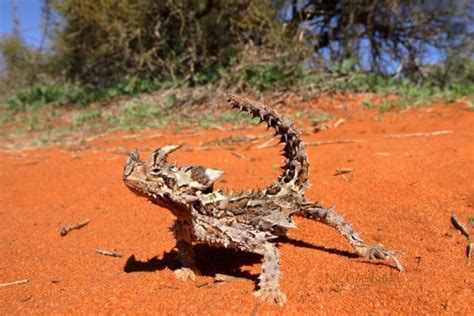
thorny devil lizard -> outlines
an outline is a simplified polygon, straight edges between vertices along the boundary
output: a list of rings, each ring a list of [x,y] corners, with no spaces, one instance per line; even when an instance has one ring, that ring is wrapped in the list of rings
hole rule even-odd
[[[319,221],[336,229],[346,238],[359,256],[371,259],[393,259],[399,270],[404,270],[395,256],[397,252],[388,250],[379,244],[370,246],[366,244],[343,217],[335,213],[334,208],[324,208],[319,204],[305,200],[304,193],[308,185],[309,164],[305,150],[305,146],[293,124],[274,110],[260,103],[232,95],[227,99],[232,107],[249,113],[276,130],[284,146],[283,154],[286,161],[283,172],[277,181],[256,193],[244,194],[234,194],[214,189],[213,185],[224,171],[197,166],[185,166],[181,167],[167,163],[167,155],[181,147],[173,144],[158,149],[147,159],[142,162],[136,149],[129,153],[124,169],[123,178],[126,185],[137,194],[148,197],[151,201],[171,211],[176,217],[173,229],[177,242],[178,255],[182,268],[175,271],[176,276],[182,280],[194,280],[199,271],[196,265],[193,252],[192,242],[200,242],[215,246],[229,247],[263,255],[262,271],[258,284],[259,289],[254,293],[256,297],[264,301],[283,305],[286,301],[286,296],[280,291],[280,258],[278,248],[278,237],[286,236],[288,229],[296,227],[292,219],[293,214]]]

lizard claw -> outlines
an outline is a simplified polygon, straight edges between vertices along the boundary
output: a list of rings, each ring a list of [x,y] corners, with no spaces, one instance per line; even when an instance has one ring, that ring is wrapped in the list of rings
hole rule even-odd
[[[399,251],[394,251],[385,249],[382,244],[377,244],[370,246],[366,246],[356,247],[356,251],[359,256],[364,257],[370,259],[382,259],[386,260],[390,258],[393,259],[397,267],[400,272],[404,272],[403,267],[396,257],[396,255],[400,253]]]
[[[190,280],[195,281],[196,279],[196,274],[192,269],[183,267],[174,271],[175,276],[180,280],[182,281],[186,281]]]

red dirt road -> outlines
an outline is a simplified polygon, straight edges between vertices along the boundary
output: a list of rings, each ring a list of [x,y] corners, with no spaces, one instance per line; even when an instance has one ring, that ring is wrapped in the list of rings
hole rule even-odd
[[[474,262],[468,268],[466,253],[467,240],[449,222],[453,211],[466,226],[468,217],[474,217],[474,113],[461,103],[385,113],[382,119],[376,109],[364,110],[359,99],[336,99],[309,102],[301,106],[325,109],[335,118],[345,118],[345,123],[336,127],[313,134],[309,125],[301,127],[307,132],[303,139],[310,143],[352,139],[354,143],[308,146],[312,186],[307,192],[308,199],[319,200],[326,206],[335,206],[369,243],[379,242],[388,248],[401,250],[405,254],[399,257],[407,272],[398,273],[392,262],[369,261],[355,257],[347,242],[336,231],[317,222],[296,218],[298,229],[291,231],[290,236],[295,242],[281,244],[282,290],[287,294],[288,303],[282,308],[257,302],[252,295],[260,268],[259,256],[196,245],[199,265],[204,273],[194,283],[175,280],[172,270],[177,264],[173,237],[169,230],[173,218],[170,212],[134,195],[122,184],[121,175],[126,151],[134,147],[147,151],[166,144],[185,143],[185,147],[169,158],[181,164],[198,164],[221,169],[228,172],[218,186],[236,189],[263,187],[275,179],[279,172],[274,166],[281,163],[278,147],[257,148],[267,140],[264,127],[249,127],[241,130],[163,131],[144,131],[134,134],[117,133],[88,143],[81,148],[61,147],[15,150],[1,149],[0,157],[0,283],[29,279],[28,283],[0,288],[0,314],[100,313],[237,314],[308,314],[427,313],[470,314],[474,305]],[[59,235],[61,227],[89,218],[90,224],[63,237]],[[444,134],[403,138],[386,138],[387,135],[442,131],[451,131]],[[212,283],[216,272],[249,279],[222,283]],[[122,258],[107,257],[94,253],[97,248],[117,251],[123,254]],[[336,168],[350,168],[354,170],[343,176],[334,176]]]

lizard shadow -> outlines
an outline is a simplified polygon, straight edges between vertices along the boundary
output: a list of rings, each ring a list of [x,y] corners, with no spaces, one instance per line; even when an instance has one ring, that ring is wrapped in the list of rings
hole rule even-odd
[[[248,279],[254,281],[258,280],[258,275],[251,274],[250,272],[240,270],[241,266],[257,264],[261,262],[261,255],[230,249],[197,244],[193,247],[195,254],[196,263],[202,275],[211,277],[215,277],[218,273]],[[173,271],[179,269],[181,266],[178,259],[178,253],[175,249],[165,253],[161,258],[153,257],[144,261],[137,260],[133,254],[127,260],[123,269],[125,273],[138,272],[149,272],[160,271],[168,268]]]
[[[301,240],[293,239],[287,236],[283,236],[279,237],[279,242],[290,244],[297,247],[307,248],[326,252],[332,254],[334,254],[350,258],[360,258],[357,254],[342,250],[320,246],[314,245],[310,243]]]
[[[385,266],[397,269],[386,261],[372,261],[369,259],[361,257],[355,253],[337,249],[314,245],[301,240],[293,239],[287,236],[282,236],[278,238],[281,243],[287,243],[293,245],[297,247],[301,247],[308,248],[342,256],[353,259],[360,259],[364,264],[368,264],[378,266]]]
[[[241,271],[241,266],[251,266],[262,262],[262,255],[232,249],[217,247],[213,247],[202,244],[198,244],[193,246],[197,265],[203,275],[213,277],[218,273],[244,278],[255,281],[258,279],[258,275],[252,274],[247,271]],[[160,271],[166,269],[175,270],[180,268],[180,264],[178,258],[178,254],[176,250],[172,250],[164,253],[160,259],[156,256],[144,261],[137,260],[133,254],[127,260],[123,269],[125,273],[138,272],[149,272]],[[347,251],[319,246],[308,243],[304,241],[293,239],[289,237],[281,237],[277,240],[282,243],[287,243],[295,246],[313,249],[351,258],[359,258],[358,255]]]
[[[202,275],[211,277],[215,277],[217,273],[233,276],[250,280],[257,282],[259,274],[253,274],[247,271],[241,271],[241,266],[251,266],[262,262],[262,255],[232,249],[217,247],[213,247],[202,244],[198,244],[193,246],[197,265]],[[181,266],[178,259],[178,254],[176,250],[172,250],[168,252],[165,252],[161,258],[153,257],[145,261],[138,261],[133,254],[128,258],[123,269],[125,273],[138,272],[149,272],[160,271],[168,268],[173,271],[179,269]],[[290,238],[291,237],[283,236],[278,239],[278,242],[290,244],[294,246],[307,248],[325,252],[353,259],[356,258],[362,259],[357,254],[342,250],[315,245],[304,241]],[[392,266],[386,262],[363,260],[364,264]]]

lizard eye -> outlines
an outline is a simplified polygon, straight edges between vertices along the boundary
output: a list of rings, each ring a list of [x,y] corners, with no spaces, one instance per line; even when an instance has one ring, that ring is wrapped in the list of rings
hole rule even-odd
[[[160,172],[160,168],[155,167],[151,169],[150,168],[149,173],[150,173],[154,175],[158,175]]]

